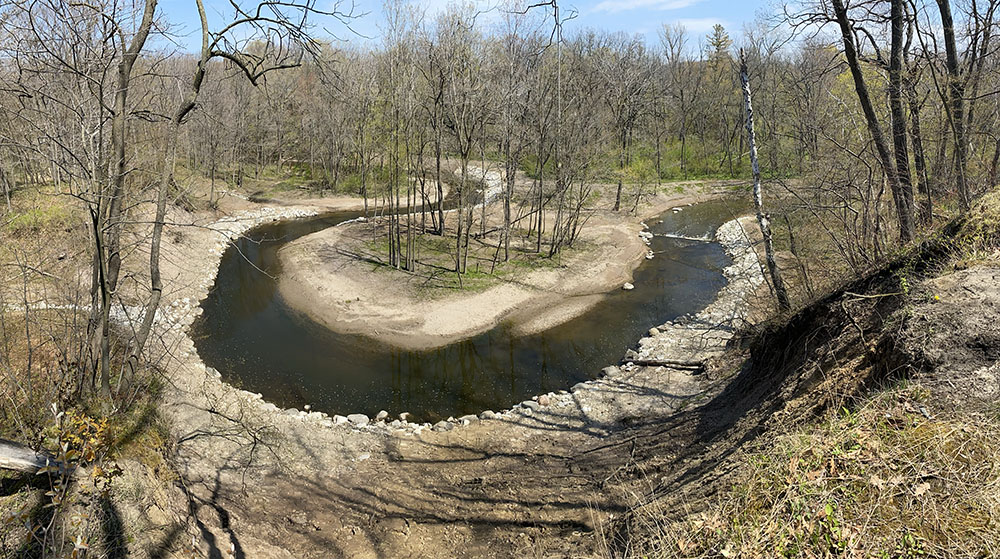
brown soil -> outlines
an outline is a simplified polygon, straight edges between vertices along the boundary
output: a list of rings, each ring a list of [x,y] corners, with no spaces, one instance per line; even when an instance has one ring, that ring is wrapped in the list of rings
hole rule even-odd
[[[990,406],[995,404],[1000,393],[1000,292],[1000,263],[992,259],[968,269],[953,269],[920,285],[913,296],[921,302],[912,311],[912,317],[906,322],[903,334],[908,360],[918,366],[914,377],[937,394],[936,405],[943,408],[961,408]]]

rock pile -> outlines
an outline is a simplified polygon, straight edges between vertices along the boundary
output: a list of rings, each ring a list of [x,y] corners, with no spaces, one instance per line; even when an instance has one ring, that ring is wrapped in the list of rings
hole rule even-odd
[[[750,298],[765,281],[753,243],[739,219],[726,222],[716,231],[716,238],[734,262],[722,271],[729,282],[711,304],[693,316],[685,316],[664,324],[650,331],[650,335],[640,340],[638,349],[626,356],[626,360],[667,361],[702,361],[706,358],[722,352],[734,331],[745,323]]]

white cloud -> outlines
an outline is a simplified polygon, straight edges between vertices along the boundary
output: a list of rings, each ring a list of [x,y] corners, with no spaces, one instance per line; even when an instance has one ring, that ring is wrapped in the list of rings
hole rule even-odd
[[[683,26],[689,32],[693,34],[702,34],[711,31],[715,25],[719,24],[727,28],[731,27],[730,23],[722,19],[707,17],[709,18],[684,18],[675,20],[671,22]]]
[[[663,10],[675,10],[690,7],[702,1],[700,0],[603,0],[593,8],[593,12],[608,12],[613,13],[638,9]]]
[[[451,8],[459,9],[465,7],[470,7],[478,12],[494,12],[497,4],[497,2],[490,0],[410,0],[409,4],[421,10],[430,20]]]

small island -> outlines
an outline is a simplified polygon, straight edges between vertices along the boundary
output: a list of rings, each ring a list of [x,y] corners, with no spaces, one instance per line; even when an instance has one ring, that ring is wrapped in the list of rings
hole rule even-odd
[[[383,343],[407,349],[433,349],[486,331],[505,320],[522,335],[543,331],[578,316],[600,301],[603,295],[626,284],[649,250],[641,235],[643,219],[714,196],[712,191],[693,184],[691,188],[649,193],[633,213],[584,208],[586,222],[572,244],[550,257],[544,244],[537,253],[535,241],[524,227],[512,229],[509,261],[501,262],[502,203],[491,203],[474,210],[475,222],[464,274],[456,274],[454,252],[456,211],[445,212],[446,230],[444,236],[428,231],[417,232],[413,250],[418,253],[411,270],[392,267],[386,257],[385,218],[357,220],[311,234],[286,245],[279,253],[282,269],[279,287],[281,296],[291,308],[337,332],[367,335]],[[594,188],[602,197],[613,185],[608,189]],[[545,216],[550,224],[556,217]],[[418,212],[413,221],[421,221]]]

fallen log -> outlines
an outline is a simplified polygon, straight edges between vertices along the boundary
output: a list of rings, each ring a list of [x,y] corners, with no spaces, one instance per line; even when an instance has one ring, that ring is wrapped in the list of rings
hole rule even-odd
[[[5,469],[34,474],[46,466],[55,466],[61,470],[63,466],[48,454],[36,452],[28,447],[8,440],[0,439],[0,469]]]
[[[626,361],[638,366],[653,367],[664,367],[678,369],[701,370],[705,368],[703,362],[697,361],[662,360],[650,359],[631,359]]]

